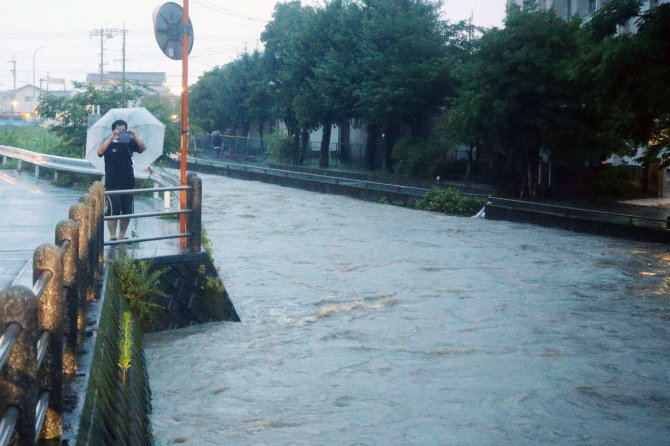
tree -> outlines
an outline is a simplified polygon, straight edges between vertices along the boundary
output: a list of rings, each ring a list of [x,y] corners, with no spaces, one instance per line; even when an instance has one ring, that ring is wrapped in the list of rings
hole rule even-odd
[[[307,130],[316,128],[316,123],[308,116],[296,114],[295,99],[298,95],[306,79],[310,77],[314,66],[316,55],[312,49],[314,44],[308,37],[310,33],[310,25],[314,24],[315,10],[310,7],[303,7],[299,1],[293,1],[286,3],[278,3],[273,14],[273,20],[269,22],[261,35],[261,39],[265,45],[266,66],[270,76],[268,84],[271,88],[275,106],[275,114],[282,119],[294,141],[294,152],[293,163],[302,164],[305,154],[306,147],[304,135],[308,135]]]
[[[46,94],[40,96],[37,110],[42,117],[57,120],[60,124],[49,127],[49,130],[61,137],[68,148],[64,151],[83,158],[85,154],[86,142],[86,134],[88,126],[88,117],[91,111],[91,106],[95,105],[99,106],[102,114],[113,108],[126,107],[129,101],[133,101],[142,97],[143,93],[137,89],[122,91],[120,86],[116,86],[110,89],[97,90],[90,84],[74,82],[74,88],[78,91],[71,97],[63,97]]]
[[[310,35],[305,37],[315,43],[311,47],[314,59],[313,67],[294,100],[297,114],[304,122],[317,122],[323,129],[320,153],[320,167],[327,167],[329,162],[331,131],[333,124],[339,124],[347,140],[349,120],[355,117],[353,112],[355,104],[354,88],[360,81],[361,66],[358,62],[361,54],[357,36],[360,25],[360,9],[354,4],[345,0],[335,0],[325,4],[324,8],[317,10],[313,20],[308,29]],[[344,159],[348,159],[348,143],[346,143]]]
[[[384,165],[390,169],[392,164],[391,151],[398,133],[398,125],[405,124],[409,126],[413,134],[425,133],[427,124],[445,102],[445,98],[452,93],[454,86],[451,76],[449,36],[451,29],[439,19],[440,3],[424,0],[362,0],[361,36],[362,54],[359,61],[362,72],[361,80],[355,90],[355,112],[368,126],[372,147],[368,147],[366,155],[368,169],[374,168],[375,161],[373,140],[377,131],[385,132]]]
[[[670,147],[670,92],[667,86],[670,78],[670,4],[662,4],[652,8],[638,17],[641,2],[633,0],[617,0],[608,5],[589,28],[592,37],[598,44],[589,55],[592,77],[611,131],[618,139],[617,149],[623,154],[634,155],[638,147],[646,147],[642,161],[648,162],[657,157],[661,158],[661,166],[670,166],[670,153],[664,149]],[[616,27],[636,17],[637,32],[632,34],[616,33]]]
[[[541,152],[550,153],[553,159],[575,162],[602,157],[603,146],[597,142],[600,135],[598,110],[584,100],[588,83],[575,83],[570,71],[575,55],[581,51],[583,43],[579,19],[562,20],[552,11],[540,11],[532,8],[532,2],[527,2],[524,9],[514,5],[508,10],[505,28],[486,31],[482,36],[472,57],[459,72],[463,85],[463,90],[455,106],[454,119],[471,133],[471,139],[481,142],[480,149],[486,149],[497,162],[501,179],[522,196],[536,196],[540,182],[539,169]]]

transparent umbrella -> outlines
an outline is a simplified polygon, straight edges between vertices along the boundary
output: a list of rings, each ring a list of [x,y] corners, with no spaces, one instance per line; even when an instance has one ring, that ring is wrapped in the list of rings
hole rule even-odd
[[[142,107],[137,108],[127,108],[111,109],[104,115],[87,131],[86,152],[85,158],[101,171],[104,172],[104,158],[97,156],[97,149],[102,142],[112,134],[111,126],[116,120],[120,119],[127,122],[129,130],[133,130],[145,143],[147,148],[145,152],[133,154],[135,176],[140,178],[147,177],[149,165],[163,153],[163,146],[165,126],[147,110]]]

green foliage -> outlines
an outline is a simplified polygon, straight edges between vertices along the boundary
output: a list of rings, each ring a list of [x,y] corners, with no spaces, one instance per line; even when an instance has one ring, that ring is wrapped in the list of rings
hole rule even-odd
[[[124,312],[122,331],[123,329],[122,337],[119,342],[119,350],[120,352],[118,365],[121,369],[122,373],[122,383],[125,387],[127,373],[130,368],[132,357],[133,344],[132,339],[132,321],[130,312]]]
[[[207,235],[207,232],[203,224],[201,231],[201,237],[202,243],[209,258],[212,263],[214,263],[213,254],[213,250],[211,247],[211,242]]]
[[[290,163],[293,157],[294,151],[294,140],[285,131],[278,130],[270,134],[266,139],[268,154],[268,158],[271,162],[280,163]]]
[[[158,288],[160,277],[166,270],[162,269],[151,272],[152,267],[152,263],[148,261],[136,261],[129,259],[116,263],[114,267],[114,273],[120,285],[121,292],[129,306],[133,316],[140,324],[151,321],[155,310],[163,309],[163,306],[154,302],[155,300],[166,296],[166,294]]]
[[[50,127],[50,131],[61,138],[64,146],[62,150],[67,151],[77,158],[83,158],[85,154],[86,134],[88,123],[88,116],[92,105],[99,105],[102,114],[106,113],[109,109],[127,107],[129,101],[133,101],[142,97],[143,93],[136,89],[127,89],[123,92],[120,86],[107,90],[97,90],[90,84],[75,82],[74,86],[77,91],[72,97],[64,97],[45,94],[39,97],[40,102],[37,110],[42,117],[57,120],[59,124]]]
[[[159,121],[165,125],[164,146],[163,145],[164,154],[176,153],[180,151],[181,143],[181,126],[180,119],[181,115],[180,100],[155,96],[143,97],[141,104],[145,108],[156,117]],[[193,129],[193,125],[189,122],[189,126]]]
[[[39,126],[21,127],[13,127],[7,126],[0,128],[0,144],[32,151],[37,152],[61,156],[71,157],[75,154],[70,147],[65,144],[62,138]]]
[[[423,139],[406,139],[398,142],[393,148],[393,157],[397,160],[393,170],[397,173],[424,179],[434,178],[436,170],[440,168],[442,164],[446,162],[447,150],[435,142],[430,141]]]
[[[583,169],[574,177],[574,192],[576,196],[589,199],[618,198],[633,198],[639,196],[640,187],[640,172],[638,168],[629,166],[605,166],[597,169]]]
[[[486,203],[486,198],[482,197],[468,196],[461,195],[458,190],[451,188],[446,188],[432,187],[430,191],[421,199],[417,201],[416,208],[419,209],[463,216],[472,216],[477,214]]]

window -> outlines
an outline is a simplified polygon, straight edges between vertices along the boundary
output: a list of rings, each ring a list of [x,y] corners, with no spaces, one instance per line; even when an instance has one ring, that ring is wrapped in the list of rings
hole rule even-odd
[[[589,0],[588,9],[588,13],[591,14],[595,13],[596,11],[596,0]]]
[[[567,16],[568,18],[572,16],[572,0],[566,0],[566,4]]]

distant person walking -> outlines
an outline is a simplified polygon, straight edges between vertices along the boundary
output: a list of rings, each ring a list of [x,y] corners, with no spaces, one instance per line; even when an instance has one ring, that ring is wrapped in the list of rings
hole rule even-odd
[[[120,190],[133,189],[135,185],[132,156],[134,152],[141,153],[146,150],[146,145],[132,130],[128,130],[126,121],[118,120],[112,124],[112,134],[97,148],[98,157],[104,157],[105,165],[105,190]],[[133,195],[128,193],[123,195],[114,195],[106,197],[105,216],[128,215],[133,213]],[[125,239],[130,219],[120,219],[118,239]],[[110,235],[110,240],[117,240],[117,220],[108,220],[107,224]]]
[[[213,149],[216,151],[217,157],[218,159],[221,149],[222,151],[223,145],[223,136],[219,130],[216,130],[211,133]]]

